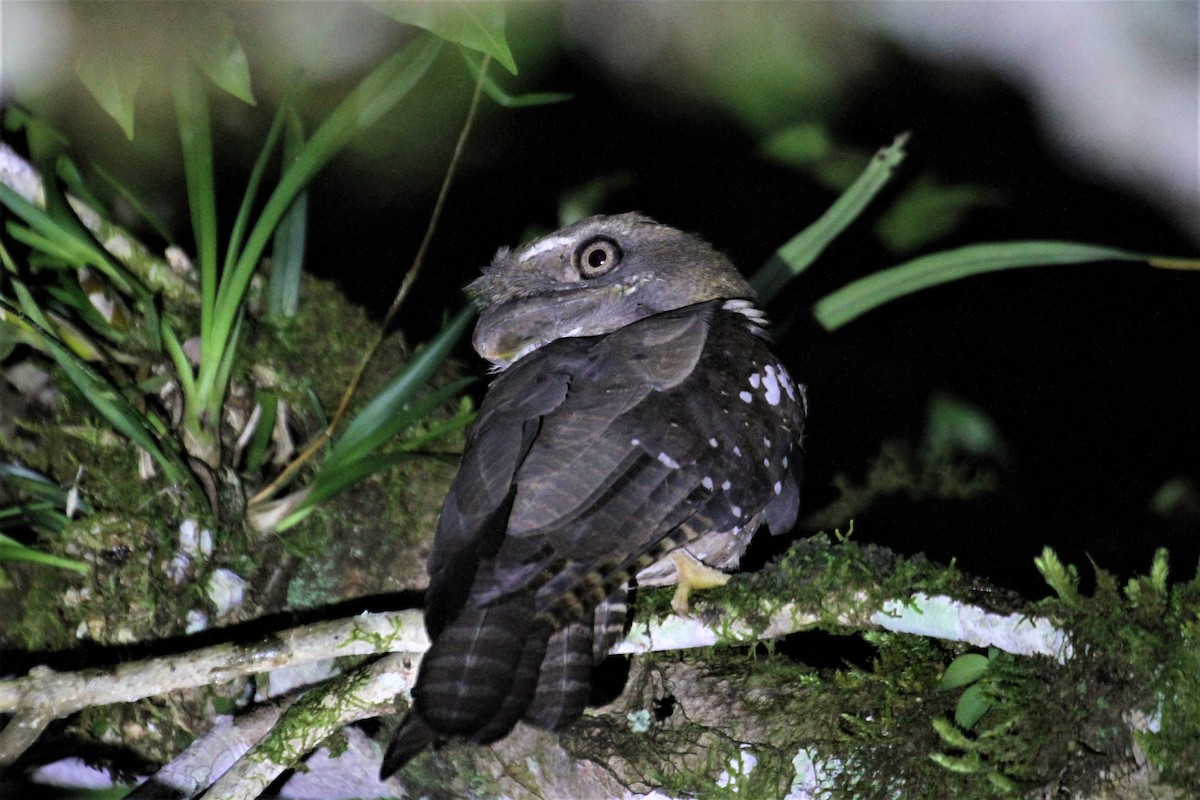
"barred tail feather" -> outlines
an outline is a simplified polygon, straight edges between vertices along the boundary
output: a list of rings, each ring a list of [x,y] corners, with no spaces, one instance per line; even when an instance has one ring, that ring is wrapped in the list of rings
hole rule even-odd
[[[526,656],[526,645],[532,629],[531,598],[521,596],[483,608],[468,608],[443,630],[424,657],[413,693],[415,712],[421,716],[437,736],[473,739],[491,722],[510,694],[521,663]]]
[[[572,722],[581,715],[590,695],[593,640],[593,626],[590,618],[570,625],[557,632],[550,638],[537,680],[536,693],[522,719],[529,724],[548,730],[556,730]]]
[[[384,755],[380,769],[380,780],[385,780],[401,769],[413,758],[432,744],[434,739],[434,733],[416,712],[410,711],[394,735]]]

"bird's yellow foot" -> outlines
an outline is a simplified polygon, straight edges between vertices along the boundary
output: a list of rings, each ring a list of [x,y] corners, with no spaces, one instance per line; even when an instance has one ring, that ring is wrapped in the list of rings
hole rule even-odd
[[[671,605],[676,614],[689,617],[689,596],[692,589],[706,589],[724,585],[728,582],[730,575],[708,566],[683,550],[675,550],[669,555],[675,566],[678,581]]]

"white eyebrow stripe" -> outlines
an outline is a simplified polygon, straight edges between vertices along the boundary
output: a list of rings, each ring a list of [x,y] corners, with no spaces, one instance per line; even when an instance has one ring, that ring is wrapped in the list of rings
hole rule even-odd
[[[545,239],[534,242],[522,249],[520,253],[519,260],[525,260],[550,250],[556,249],[561,246],[573,243],[573,237],[563,236],[552,236]]]

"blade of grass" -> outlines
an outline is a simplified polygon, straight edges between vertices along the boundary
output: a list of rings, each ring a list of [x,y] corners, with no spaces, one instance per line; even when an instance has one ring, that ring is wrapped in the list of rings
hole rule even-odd
[[[405,458],[413,458],[412,453],[394,451],[386,453],[370,455],[352,462],[335,471],[327,474],[327,478],[312,485],[312,489],[297,508],[296,513],[302,513],[341,491],[350,485]],[[284,523],[288,523],[290,518],[286,518]],[[282,524],[277,530],[283,530]]]
[[[308,190],[304,189],[297,195],[275,231],[272,246],[272,267],[266,294],[268,312],[274,316],[289,317],[294,316],[298,307],[300,285],[304,264],[307,228]],[[293,162],[303,146],[304,138],[303,126],[298,114],[292,112],[288,119],[283,151],[283,161],[285,165]]]
[[[201,280],[201,339],[204,358],[219,358],[219,354],[208,351],[213,341],[211,333],[218,281],[218,232],[210,116],[206,92],[193,67],[185,60],[176,69],[172,87],[184,164],[189,210]]]
[[[162,317],[160,321],[163,345],[174,365],[180,384],[180,389],[185,397],[194,396],[195,390],[195,381],[191,365],[174,330],[166,318]]]
[[[341,399],[332,420],[324,429],[284,471],[249,500],[251,506],[266,502],[280,486],[285,485],[300,467],[330,440],[336,427],[344,416],[365,369],[382,343],[391,323],[407,295],[421,269],[454,176],[479,106],[484,78],[489,60],[485,58],[466,117],[432,211],[422,241],[414,258],[380,327],[375,341],[364,355]],[[468,318],[475,312],[470,306],[461,313]]]
[[[258,156],[253,166],[227,245],[222,274],[229,272],[236,262],[259,188],[268,163],[277,144],[290,110],[290,97],[285,97],[278,108]]]
[[[814,315],[827,330],[834,330],[879,306],[906,295],[968,276],[1012,268],[1074,264],[1109,260],[1150,262],[1152,257],[1110,247],[1058,241],[1024,241],[978,244],[923,256],[859,279],[821,299],[814,305]]]
[[[427,444],[433,442],[470,425],[476,417],[474,409],[458,411],[455,416],[443,422],[432,425],[422,434],[404,439],[396,449],[403,452],[413,452],[419,450]]]
[[[30,228],[10,220],[5,227],[7,232],[14,240],[49,258],[40,265],[53,267],[57,266],[62,269],[74,270],[84,265],[79,256],[78,251],[60,244],[57,240],[45,237]]]
[[[223,276],[216,300],[211,340],[221,342],[228,341],[245,292],[262,255],[276,228],[295,198],[317,171],[357,133],[374,122],[403,98],[426,72],[441,49],[441,40],[426,33],[411,42],[364,78],[317,129],[285,171],[255,223],[232,271]],[[218,364],[207,359],[201,363],[198,390],[205,398],[219,392],[216,386]]]
[[[68,491],[40,473],[15,463],[0,463],[0,479],[7,483],[40,500],[58,507],[65,507]]]
[[[425,433],[404,441],[395,449],[386,453],[366,455],[345,465],[334,472],[326,475],[323,468],[321,475],[327,476],[322,481],[320,474],[308,493],[298,505],[296,511],[284,519],[274,530],[282,531],[301,521],[318,503],[331,497],[353,483],[412,456],[413,452],[429,442],[436,440],[471,424],[475,417],[474,411],[460,412],[452,418],[432,426]]]
[[[36,328],[41,335],[51,356],[96,412],[102,416],[117,432],[148,452],[163,469],[169,480],[176,481],[191,474],[182,456],[169,448],[164,449],[152,431],[154,420],[144,415],[118,390],[56,339],[47,327],[36,321],[36,317],[45,318],[30,298],[19,297],[23,304],[20,310],[0,297],[0,305],[16,317],[24,319]]]
[[[96,241],[91,232],[79,218],[56,180],[43,180],[43,192],[45,197],[46,211],[75,240],[83,244],[99,261],[98,267],[104,275],[120,276],[129,287],[129,292],[137,301],[147,320],[146,330],[152,347],[158,348],[158,313],[155,299],[147,287],[139,281],[118,261]]]
[[[114,324],[93,305],[89,296],[77,282],[73,281],[46,286],[45,290],[63,309],[68,309],[79,317],[93,333],[100,335],[115,343],[120,343],[128,340],[128,326],[123,309],[119,313],[114,306],[113,314]]]
[[[57,176],[62,179],[70,192],[84,203],[94,209],[104,208],[105,206],[87,184],[77,166],[71,158],[65,154],[59,156],[55,161]]]
[[[150,293],[137,279],[108,257],[107,253],[95,245],[91,239],[76,236],[61,223],[4,184],[0,182],[0,203],[28,225],[33,231],[51,241],[56,247],[58,253],[65,254],[65,259],[76,266],[91,266],[104,274],[113,281],[118,290],[139,300],[150,300]]]
[[[216,379],[215,386],[221,390],[210,395],[208,399],[208,404],[205,410],[209,423],[215,425],[220,418],[220,412],[224,397],[224,390],[227,386],[236,354],[236,344],[239,340],[241,328],[245,317],[245,310],[243,306],[242,312],[237,315],[229,341],[229,345],[220,351],[220,359],[216,372]]]
[[[821,217],[779,248],[751,278],[751,284],[764,305],[776,296],[789,281],[806,269],[843,230],[849,226],[887,183],[905,156],[904,147],[910,136],[906,133],[897,136],[893,143],[879,151],[859,177],[831,206]]]
[[[7,529],[25,529],[40,533],[52,534],[62,531],[71,520],[66,515],[51,504],[43,502],[34,502],[0,509],[0,531]]]
[[[257,473],[261,468],[265,453],[271,439],[277,416],[278,406],[278,394],[272,390],[258,389],[256,403],[262,409],[255,431],[245,455],[245,466],[244,471],[249,474]]]
[[[365,457],[379,446],[426,416],[448,399],[454,396],[473,381],[469,378],[460,379],[450,383],[417,402],[408,404],[412,395],[428,378],[445,357],[434,357],[431,369],[419,364],[404,370],[357,415],[323,461],[315,483],[320,484],[324,474],[333,473]]]
[[[88,565],[82,562],[57,556],[25,546],[7,536],[0,534],[0,561],[24,561],[67,569],[86,574],[91,569]]]
[[[460,47],[460,52],[472,74],[478,80],[482,77],[484,93],[502,107],[512,109],[544,105],[567,101],[573,98],[573,94],[556,92],[537,92],[514,95],[505,91],[494,80],[483,73],[483,61],[485,57],[476,55],[464,47]]]

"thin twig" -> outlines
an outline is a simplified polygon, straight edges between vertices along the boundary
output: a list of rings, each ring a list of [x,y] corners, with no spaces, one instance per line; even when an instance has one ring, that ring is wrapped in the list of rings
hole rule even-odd
[[[386,337],[389,327],[420,272],[434,234],[459,163],[481,99],[483,86],[490,57],[485,55],[469,108],[431,214],[423,239],[388,311],[379,327],[377,337],[365,353],[349,383],[328,426],[270,483],[251,498],[250,505],[263,502],[273,495],[301,466],[332,439],[333,434],[346,412],[367,367]]]
[[[222,683],[250,675],[339,656],[375,654],[392,651],[422,653],[429,645],[419,610],[406,610],[313,624],[279,633],[266,640],[250,645],[226,643],[175,655],[122,664],[113,668],[100,668],[60,673],[44,667],[34,668],[28,676],[0,682],[0,712],[17,714],[0,733],[0,767],[17,759],[33,740],[28,736],[35,723],[46,723],[87,707],[133,701],[175,690]]]

